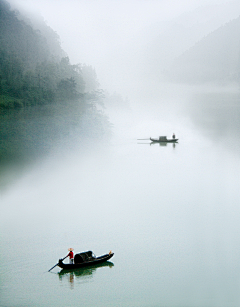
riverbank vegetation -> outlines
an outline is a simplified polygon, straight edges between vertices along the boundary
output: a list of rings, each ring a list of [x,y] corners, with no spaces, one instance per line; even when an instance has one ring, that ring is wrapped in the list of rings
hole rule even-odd
[[[111,125],[104,111],[103,98],[105,93],[100,89],[96,73],[92,66],[84,64],[72,65],[66,53],[62,50],[59,37],[44,21],[41,17],[37,16],[33,20],[28,16],[16,10],[12,10],[10,4],[4,0],[0,0],[0,118],[0,149],[1,163],[27,160],[32,157],[48,152],[57,146],[68,147],[72,144],[76,144],[86,137],[96,138],[103,137],[109,137],[111,133]]]
[[[80,64],[76,65],[71,65],[70,60],[62,49],[60,44],[58,35],[39,18],[37,25],[17,11],[12,11],[10,5],[4,0],[0,0],[0,26],[1,30],[0,35],[0,109],[11,109],[44,104],[64,100],[82,99],[86,92],[96,91],[99,84],[94,69],[90,66]],[[36,29],[37,26],[42,30]]]

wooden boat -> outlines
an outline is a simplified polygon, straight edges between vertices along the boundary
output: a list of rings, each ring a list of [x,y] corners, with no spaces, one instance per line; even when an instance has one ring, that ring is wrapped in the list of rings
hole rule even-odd
[[[109,261],[104,261],[106,262],[90,265],[85,267],[77,268],[73,270],[71,269],[62,269],[59,273],[58,271],[59,276],[63,276],[69,273],[73,272],[73,273],[76,277],[80,277],[84,276],[91,275],[99,268],[106,267],[112,268],[114,265],[115,264]]]
[[[63,259],[59,259],[59,261],[57,265],[61,268],[66,270],[79,268],[96,265],[107,261],[113,257],[114,253],[111,252],[111,251],[107,254],[97,257],[91,252],[93,251],[90,251],[81,253],[75,255],[73,264],[67,264],[63,263]]]
[[[179,140],[174,138],[172,139],[167,139],[167,137],[165,136],[160,136],[159,139],[155,139],[150,137],[150,140],[153,142],[157,142],[161,143],[159,142],[166,143],[173,143],[178,141]]]

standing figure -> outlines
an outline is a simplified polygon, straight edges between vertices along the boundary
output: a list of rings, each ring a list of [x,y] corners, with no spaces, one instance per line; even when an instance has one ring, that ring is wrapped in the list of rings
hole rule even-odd
[[[173,132],[172,138],[175,139],[175,134]]]
[[[73,248],[69,248],[69,250],[68,248],[69,254],[66,256],[69,257],[69,264],[73,264],[74,262],[74,255],[73,251],[74,249]]]

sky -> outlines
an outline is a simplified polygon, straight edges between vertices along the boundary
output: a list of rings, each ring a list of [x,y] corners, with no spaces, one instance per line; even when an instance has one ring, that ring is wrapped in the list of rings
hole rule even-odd
[[[142,72],[136,70],[137,66],[148,65],[149,61],[144,58],[148,48],[163,30],[166,24],[181,17],[181,22],[186,28],[198,24],[202,27],[202,31],[196,30],[196,40],[198,40],[209,31],[211,31],[233,18],[237,18],[240,13],[240,6],[239,1],[217,0],[103,0],[8,0],[13,5],[23,7],[27,10],[40,13],[43,17],[49,26],[59,34],[63,48],[69,56],[72,64],[83,63],[93,66],[96,70],[101,85],[112,90],[120,90],[127,87],[127,84]],[[209,8],[208,13],[199,14],[195,17],[196,12],[205,7]],[[148,56],[152,56],[152,49]],[[164,54],[169,54],[168,49]]]

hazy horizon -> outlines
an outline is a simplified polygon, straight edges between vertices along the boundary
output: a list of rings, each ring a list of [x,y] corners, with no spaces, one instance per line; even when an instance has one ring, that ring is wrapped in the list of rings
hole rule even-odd
[[[193,45],[203,37],[220,26],[239,16],[240,6],[236,1],[185,1],[180,3],[176,1],[139,1],[135,0],[127,1],[62,1],[10,0],[9,3],[14,7],[21,7],[30,12],[40,14],[51,28],[59,34],[62,47],[67,53],[72,64],[81,63],[93,66],[96,70],[97,75],[102,88],[112,91],[120,91],[124,94],[128,94],[132,87],[147,83],[156,77],[152,72],[152,67],[161,67]],[[163,34],[165,46],[159,45],[158,39]],[[178,34],[178,28],[182,31]],[[159,51],[161,54],[158,58]]]

